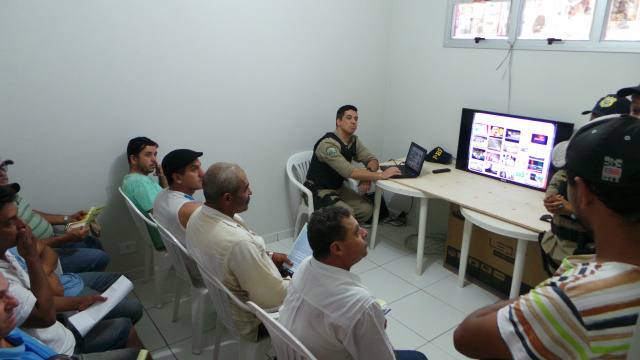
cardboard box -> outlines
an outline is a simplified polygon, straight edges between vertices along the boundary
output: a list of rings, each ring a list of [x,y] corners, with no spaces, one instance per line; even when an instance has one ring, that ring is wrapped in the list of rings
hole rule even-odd
[[[490,232],[474,225],[472,231],[466,275],[466,279],[505,299],[509,297],[517,244],[517,239],[503,236]],[[541,250],[537,242],[528,242],[528,245],[520,290],[520,294],[524,294],[544,280],[548,278],[542,264]],[[464,221],[450,214],[444,263],[444,267],[457,274],[459,268],[462,238]],[[459,209],[459,205],[451,204],[450,213]]]

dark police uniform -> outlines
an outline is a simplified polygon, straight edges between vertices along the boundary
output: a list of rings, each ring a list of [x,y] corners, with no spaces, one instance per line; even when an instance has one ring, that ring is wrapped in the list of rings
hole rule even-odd
[[[541,246],[546,254],[558,265],[562,262],[564,258],[571,255],[586,254],[594,253],[595,245],[591,232],[584,227],[580,222],[571,216],[554,214],[551,226],[551,231],[546,232],[541,240]],[[560,169],[552,178],[546,190],[546,196],[553,195],[562,195],[568,200],[566,171]],[[552,269],[558,268],[554,264],[550,264]]]
[[[356,135],[352,135],[348,144],[344,143],[337,131],[326,133],[314,146],[314,152],[304,185],[311,190],[314,195],[314,204],[316,209],[333,204],[347,208],[357,221],[364,223],[373,215],[373,204],[361,195],[344,184],[346,180],[356,167],[351,163],[352,161],[361,162],[366,166],[371,160],[376,160],[375,156],[363,145]]]

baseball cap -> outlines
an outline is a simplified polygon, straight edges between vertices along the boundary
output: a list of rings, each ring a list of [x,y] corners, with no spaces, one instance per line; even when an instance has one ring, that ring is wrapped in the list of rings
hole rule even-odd
[[[165,156],[162,162],[162,168],[164,173],[167,178],[170,178],[176,170],[194,161],[199,157],[203,155],[203,153],[187,149],[179,149],[172,151]]]
[[[621,97],[626,97],[634,93],[640,93],[640,85],[633,87],[629,87],[618,90],[617,95]]]
[[[631,101],[630,101],[624,97],[620,97],[614,94],[610,94],[606,96],[601,98],[600,98],[592,110],[583,111],[581,115],[592,113],[598,116],[603,116],[613,114],[628,114],[630,111]]]
[[[566,149],[564,158],[565,164],[563,168],[569,168],[581,177],[593,184],[607,187],[635,189],[640,183],[640,152],[636,150],[640,147],[640,122],[637,118],[625,115],[591,122],[579,129],[569,141]]]
[[[14,161],[9,159],[4,159],[0,158],[0,166],[4,166],[6,163],[6,165],[10,165],[14,164]]]

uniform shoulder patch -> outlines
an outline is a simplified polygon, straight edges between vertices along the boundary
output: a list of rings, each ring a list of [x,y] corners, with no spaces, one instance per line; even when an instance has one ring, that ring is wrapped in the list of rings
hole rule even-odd
[[[334,156],[338,154],[338,152],[336,148],[334,147],[328,147],[326,150],[327,155],[330,156]]]

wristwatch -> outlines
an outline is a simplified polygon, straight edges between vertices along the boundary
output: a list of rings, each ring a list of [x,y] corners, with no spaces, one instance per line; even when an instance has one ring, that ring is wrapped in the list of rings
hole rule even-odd
[[[65,226],[68,225],[68,221],[69,217],[68,215],[64,215],[63,220]]]
[[[373,172],[377,172],[377,171],[369,167],[367,167],[366,170]]]

